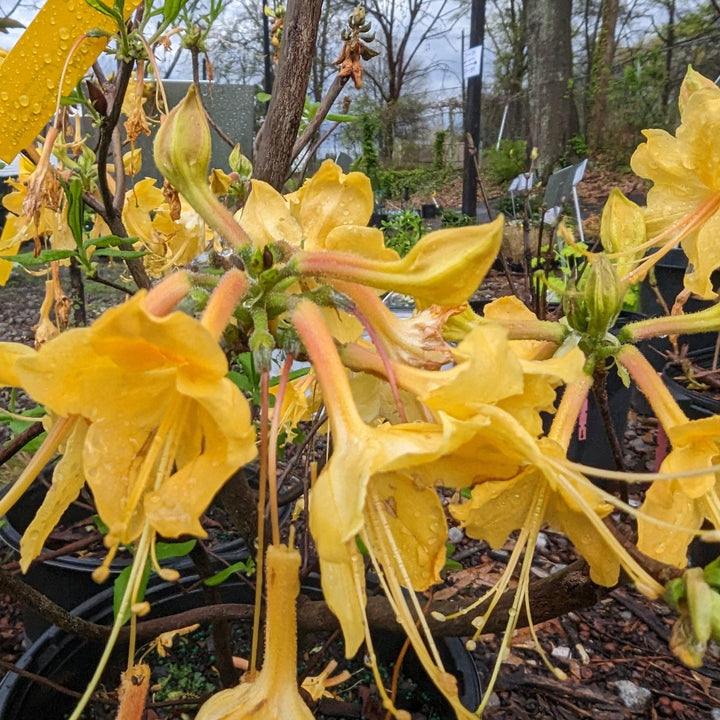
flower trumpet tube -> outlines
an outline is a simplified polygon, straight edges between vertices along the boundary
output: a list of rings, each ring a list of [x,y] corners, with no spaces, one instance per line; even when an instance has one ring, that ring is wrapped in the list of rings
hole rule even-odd
[[[438,370],[445,364],[452,361],[452,348],[442,337],[441,330],[448,317],[459,311],[462,306],[446,308],[438,306],[431,306],[411,318],[401,319],[382,303],[376,292],[362,285],[336,281],[335,287],[353,300],[355,306],[372,325],[375,332],[384,342],[390,358],[430,370]]]
[[[630,342],[637,343],[650,338],[668,335],[681,335],[720,331],[720,302],[710,307],[693,313],[673,315],[647,319],[635,322],[629,323],[622,328],[618,334],[618,340],[622,343]]]
[[[356,282],[380,289],[397,291],[428,302],[449,306],[464,303],[477,288],[494,261],[502,240],[503,217],[499,216],[492,222],[484,225],[436,231],[423,237],[405,257],[395,260],[386,260],[359,256],[351,253],[330,251],[298,252],[292,260],[299,274]]]
[[[217,200],[207,181],[211,150],[211,133],[196,85],[191,84],[186,96],[164,119],[154,141],[154,157],[156,165],[166,178],[187,200],[208,225],[237,248],[250,243],[249,238],[227,209]]]
[[[236,687],[221,691],[205,702],[196,716],[196,720],[313,720],[313,715],[299,693],[297,683],[297,617],[296,602],[300,588],[299,579],[300,555],[298,551],[285,545],[271,545],[267,548],[266,567],[267,614],[265,629],[265,650],[263,667],[256,676],[246,678]]]

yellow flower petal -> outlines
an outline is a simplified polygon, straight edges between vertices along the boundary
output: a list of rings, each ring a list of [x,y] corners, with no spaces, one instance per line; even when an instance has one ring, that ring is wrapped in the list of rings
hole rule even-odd
[[[78,420],[75,425],[66,443],[63,455],[53,471],[52,483],[49,490],[35,516],[28,526],[20,542],[20,565],[23,573],[27,572],[31,562],[39,555],[50,532],[55,528],[64,512],[78,496],[85,482],[82,464],[82,449],[88,426],[84,421]]]
[[[252,240],[254,246],[260,248],[272,242],[279,241],[285,241],[296,247],[300,247],[304,236],[303,228],[291,214],[285,199],[270,185],[264,181],[254,180],[251,183],[252,191],[243,209],[236,216],[241,226]]]
[[[367,226],[375,204],[370,181],[363,173],[353,172],[345,175],[339,166],[331,160],[325,160],[314,176],[303,185],[295,195],[289,197],[292,212],[302,227],[308,241],[306,247],[310,250],[317,250],[325,248],[328,235],[336,227],[350,225]]]
[[[74,44],[83,34],[96,27],[112,33],[117,29],[112,19],[94,9],[82,0],[47,0],[0,66],[0,83],[4,91],[0,99],[0,159],[9,163],[24,148],[31,145],[55,111],[61,77],[68,55]],[[106,38],[90,38],[84,40],[69,61],[61,90],[63,95],[69,94],[108,43]],[[141,0],[126,0],[125,5],[126,19],[138,6]]]

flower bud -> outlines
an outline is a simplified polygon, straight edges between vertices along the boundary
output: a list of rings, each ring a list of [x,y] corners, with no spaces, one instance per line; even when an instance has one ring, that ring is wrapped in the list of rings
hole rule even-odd
[[[154,144],[154,156],[157,167],[167,179],[181,194],[192,195],[192,186],[206,186],[211,152],[211,135],[202,104],[195,85],[191,84],[186,97],[167,115],[158,131]]]
[[[232,171],[238,174],[236,180],[248,181],[252,177],[253,167],[249,159],[241,152],[239,144],[236,144],[230,154],[229,159],[229,166]]]
[[[622,307],[624,296],[623,288],[614,266],[604,254],[592,255],[584,297],[588,318],[587,333],[593,337],[603,337],[615,321]]]

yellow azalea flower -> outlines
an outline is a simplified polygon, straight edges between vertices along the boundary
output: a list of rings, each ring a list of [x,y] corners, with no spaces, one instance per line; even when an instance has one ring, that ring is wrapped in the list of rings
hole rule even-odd
[[[314,716],[300,695],[297,684],[297,614],[296,603],[300,588],[299,578],[300,556],[299,551],[284,545],[270,545],[267,550],[266,563],[267,617],[266,615],[264,663],[258,674],[244,677],[238,686],[218,692],[202,705],[196,716],[196,720],[312,720]]]
[[[206,249],[213,236],[200,216],[185,203],[181,201],[181,214],[177,220],[172,218],[170,210],[165,206],[157,211],[152,222],[153,235],[146,245],[153,253],[144,260],[151,276],[158,276],[167,273],[169,269],[186,265]]]
[[[497,548],[504,544],[512,531],[522,528],[533,522],[533,498],[537,495],[540,484],[547,487],[541,507],[541,523],[566,535],[575,545],[578,551],[590,564],[592,580],[607,587],[617,583],[620,564],[616,551],[617,545],[608,547],[607,535],[592,527],[591,517],[602,518],[612,510],[611,506],[604,502],[592,483],[581,476],[564,475],[556,469],[552,469],[541,461],[538,465],[524,470],[513,479],[502,481],[490,481],[474,485],[468,502],[450,506],[451,513],[461,524],[470,537],[486,540],[491,546]],[[544,453],[562,460],[564,453],[548,439],[540,439],[539,446]]]
[[[292,438],[295,430],[300,422],[310,420],[314,417],[322,402],[321,396],[314,373],[311,369],[308,373],[289,381],[286,385],[282,405],[279,409],[280,415],[279,427]],[[279,386],[275,385],[270,388],[270,394],[275,395]],[[271,416],[278,411],[278,406],[273,406],[270,411]]]
[[[340,242],[329,251],[317,252],[299,251],[292,260],[301,274],[360,283],[379,289],[395,291],[413,296],[423,302],[449,306],[463,304],[477,288],[494,261],[502,240],[503,217],[499,216],[493,222],[483,225],[440,230],[425,235],[404,258],[393,260],[359,256],[345,250]],[[343,233],[341,228],[336,231],[339,240]]]
[[[309,250],[340,249],[376,258],[395,259],[398,254],[385,247],[383,233],[379,229],[367,227],[373,208],[373,195],[369,179],[361,173],[355,172],[345,175],[337,164],[327,159],[314,176],[306,181],[300,190],[284,197],[263,181],[252,180],[252,191],[244,208],[235,216],[258,248],[272,242],[283,240],[296,247],[303,247]]]
[[[122,219],[129,237],[136,237],[146,243],[152,240],[153,220],[154,213],[164,205],[165,199],[162,190],[155,185],[155,178],[144,178],[134,184],[132,188],[126,192],[125,200],[122,213]]]
[[[625,344],[616,357],[631,375],[646,396],[669,439],[672,449],[660,465],[660,472],[676,475],[655,480],[646,492],[644,502],[638,513],[638,548],[648,556],[683,568],[687,563],[687,547],[706,519],[716,528],[720,528],[720,487],[714,472],[696,474],[697,470],[706,468],[718,462],[720,455],[720,415],[690,421],[677,403],[666,385],[636,347]]]
[[[493,404],[506,410],[535,435],[542,433],[542,421],[539,412],[553,412],[556,394],[555,389],[558,385],[574,381],[582,374],[585,357],[581,350],[575,347],[561,357],[544,360],[525,360],[518,356],[503,327],[486,322],[471,331],[453,352],[454,366],[442,371],[430,371],[390,361],[399,387],[408,391],[429,408],[446,413],[460,419],[468,419],[482,411],[486,405]],[[385,366],[377,354],[365,346],[356,344],[344,347],[341,351],[342,360],[353,370],[365,370],[385,377]],[[482,383],[475,382],[478,377],[485,379]]]
[[[110,33],[118,30],[114,20],[80,0],[47,0],[0,66],[0,82],[4,91],[0,99],[0,126],[3,130],[0,139],[0,159],[9,162],[24,148],[30,146],[54,113],[59,95],[69,95],[107,44],[107,37],[85,38],[69,58],[70,52],[75,42],[94,27]],[[129,0],[123,4],[126,19],[138,6],[141,0]]]
[[[632,170],[638,175],[653,181],[653,187],[648,191],[646,217],[648,233],[668,249],[680,240],[692,268],[685,277],[685,288],[705,298],[716,297],[709,278],[712,271],[720,266],[720,245],[715,241],[720,231],[720,176],[717,159],[717,138],[720,133],[720,89],[711,83],[703,82],[693,70],[689,70],[681,90],[682,105],[681,122],[674,136],[660,129],[643,130],[647,142],[638,147],[631,159]]]
[[[82,472],[92,491],[99,515],[109,528],[106,543],[110,548],[135,540],[147,523],[162,536],[175,537],[186,534],[204,537],[199,518],[227,478],[256,454],[248,403],[227,377],[227,361],[217,342],[231,308],[226,311],[220,327],[215,327],[214,310],[224,297],[219,289],[212,297],[201,323],[181,312],[155,313],[164,292],[177,300],[188,292],[187,280],[177,273],[167,286],[160,285],[149,294],[141,291],[125,304],[107,311],[92,327],[71,330],[46,343],[37,353],[28,354],[12,345],[2,344],[2,354],[15,359],[4,381],[23,387],[32,397],[61,419],[56,424],[87,425],[86,434],[70,442],[72,451],[82,453]],[[52,526],[28,529],[22,562],[27,568]],[[3,513],[34,477],[28,474],[0,508]],[[231,272],[219,287],[226,288],[237,281]],[[54,481],[63,485],[63,477],[56,473]]]
[[[663,461],[659,469],[661,473],[678,473],[680,477],[656,480],[647,491],[638,518],[638,549],[649,556],[678,567],[685,567],[687,563],[687,547],[700,529],[705,519],[709,520],[715,528],[720,528],[720,487],[715,473],[711,472],[701,475],[681,476],[689,472],[715,464],[720,458],[720,416],[712,416],[665,428],[672,447],[671,451]]]
[[[459,703],[456,687],[443,669],[436,652],[429,651],[424,642],[434,647],[428,632],[423,642],[414,624],[419,612],[412,614],[403,595],[402,586],[420,590],[439,580],[440,548],[444,547],[446,532],[442,508],[430,482],[423,482],[417,470],[472,435],[474,428],[465,428],[465,433],[438,424],[416,423],[371,428],[363,422],[354,406],[346,375],[320,314],[312,303],[303,300],[293,314],[293,321],[310,355],[322,386],[334,444],[334,452],[313,486],[311,493],[310,528],[316,543],[320,560],[323,592],[328,605],[337,617],[343,630],[347,656],[353,655],[363,640],[372,648],[364,607],[364,566],[355,539],[359,533],[387,586],[386,593],[426,670],[461,718],[473,717]],[[428,520],[420,527],[413,510],[420,507]],[[423,552],[423,561],[432,558],[429,568],[418,566],[418,548]],[[413,517],[405,516],[404,502]],[[433,468],[438,478],[442,470]]]
[[[369,179],[361,173],[355,172],[345,175],[337,164],[327,159],[314,176],[306,181],[300,191],[284,197],[268,184],[257,180],[251,181],[252,191],[244,207],[235,216],[256,247],[263,247],[269,243],[283,241],[294,247],[316,250],[342,250],[382,260],[398,259],[397,253],[385,247],[383,233],[379,229],[366,227],[373,209],[373,195]],[[352,341],[361,335],[362,329],[359,321],[327,308],[323,313],[335,337],[341,342]]]

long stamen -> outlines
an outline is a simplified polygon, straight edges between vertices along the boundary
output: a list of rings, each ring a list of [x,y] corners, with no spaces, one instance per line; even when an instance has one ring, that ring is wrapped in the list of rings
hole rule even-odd
[[[519,611],[521,604],[527,593],[527,587],[529,580],[529,570],[532,562],[533,550],[544,515],[547,502],[547,485],[542,481],[537,487],[532,504],[532,509],[515,546],[525,549],[525,554],[521,568],[521,572],[511,608],[508,612],[508,618],[506,626],[498,652],[495,664],[481,703],[475,714],[481,715],[488,702],[499,673],[501,665],[509,648],[513,633],[518,621]]]
[[[25,492],[39,474],[54,456],[58,448],[69,436],[76,422],[80,420],[80,416],[73,415],[66,417],[60,418],[54,422],[41,446],[34,454],[20,475],[0,501],[0,517],[4,516],[7,512]]]
[[[614,536],[585,498],[577,489],[575,482],[580,484],[589,482],[583,476],[572,474],[568,477],[568,470],[567,466],[548,457],[547,461],[555,470],[553,476],[558,484],[575,502],[608,547],[615,555],[622,566],[634,581],[638,589],[649,597],[658,597],[662,592],[664,588],[653,578],[631,557]]]
[[[95,672],[87,686],[78,704],[68,720],[79,720],[99,682],[110,658],[126,616],[134,597],[134,589],[138,577],[141,577],[146,564],[151,536],[153,532],[151,527],[146,524],[139,541],[134,561],[131,567],[129,580],[123,595],[108,639],[101,657],[96,666]]]
[[[277,449],[281,412],[290,372],[294,359],[292,355],[288,354],[283,365],[276,395],[275,406],[271,421],[270,428],[268,455],[269,477],[268,482],[270,505],[270,516],[272,528],[272,542],[276,545],[280,544],[277,473]]]
[[[715,214],[720,207],[720,193],[714,193],[706,201],[669,227],[646,244],[650,247],[656,245],[666,237],[671,237],[658,251],[650,256],[640,265],[621,279],[624,284],[630,285],[642,279],[650,268],[658,262],[674,248],[676,244],[700,227],[711,217]],[[681,229],[680,233],[674,234],[677,229]]]

